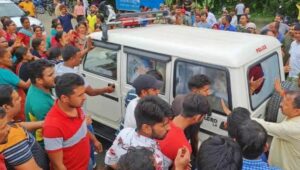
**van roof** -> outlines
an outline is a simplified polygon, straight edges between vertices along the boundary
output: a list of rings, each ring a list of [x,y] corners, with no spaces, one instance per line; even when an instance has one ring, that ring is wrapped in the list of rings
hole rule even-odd
[[[183,58],[228,67],[239,67],[252,61],[258,59],[263,55],[281,46],[278,40],[270,36],[256,35],[244,33],[239,33],[198,28],[185,26],[171,25],[150,25],[146,27],[113,29],[108,31],[108,42],[145,50]],[[101,40],[102,32],[91,33],[92,39]]]
[[[10,0],[0,0],[0,4],[3,3],[14,3]]]

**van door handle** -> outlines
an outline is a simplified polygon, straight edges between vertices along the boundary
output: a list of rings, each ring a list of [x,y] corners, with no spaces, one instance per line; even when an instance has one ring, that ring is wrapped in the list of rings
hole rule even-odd
[[[83,77],[85,77],[87,76],[83,73],[81,73]]]

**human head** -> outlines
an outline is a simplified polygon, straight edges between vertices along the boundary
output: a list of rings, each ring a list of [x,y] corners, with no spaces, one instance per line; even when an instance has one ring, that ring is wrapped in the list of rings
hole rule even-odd
[[[245,121],[250,120],[250,113],[246,108],[238,107],[234,109],[233,110],[231,114],[227,116],[227,128],[229,137],[234,138],[236,138],[237,132],[238,127]]]
[[[68,62],[69,63],[73,66],[79,66],[83,58],[83,57],[80,52],[80,49],[71,45],[69,45],[65,46],[62,50],[62,57],[64,61],[64,62]]]
[[[97,9],[96,5],[91,5],[90,7],[90,11],[93,13],[94,13],[98,10]]]
[[[255,23],[251,22],[249,22],[248,24],[247,22],[246,28],[249,33],[256,34],[256,27]]]
[[[117,166],[117,170],[136,170],[140,169],[147,170],[155,170],[155,165],[154,152],[151,150],[147,148],[143,147],[130,147],[127,151],[127,153],[121,156],[118,162]]]
[[[275,19],[274,17],[274,22],[279,22],[279,23],[283,21],[283,16],[279,14],[276,14]]]
[[[285,95],[282,100],[280,104],[280,106],[284,115],[288,117],[286,118],[291,118],[295,117],[300,116],[300,91],[289,91],[285,93]]]
[[[38,38],[34,38],[31,43],[33,49],[37,51],[45,52],[46,50],[46,46],[45,41],[42,40],[44,39]]]
[[[3,25],[3,29],[11,33],[15,33],[16,31],[16,24],[11,20],[6,20]]]
[[[7,68],[11,68],[13,65],[11,54],[8,50],[4,48],[0,48],[0,65]]]
[[[82,0],[77,0],[77,5],[83,5],[83,4]]]
[[[161,87],[162,89],[163,83],[163,82],[159,80],[158,80],[153,76],[146,74],[142,75],[139,75],[133,82],[133,86],[136,90],[136,94],[137,92],[138,96],[143,97],[151,95],[158,95],[160,92]]]
[[[236,140],[237,142],[240,146],[243,156],[245,159],[254,160],[258,158],[263,152],[267,150],[267,133],[266,131],[260,124],[253,120],[248,120],[241,124],[237,131],[237,135]]]
[[[1,17],[1,20],[0,18],[2,25],[4,25],[5,21],[10,20],[11,20],[10,17],[6,16],[2,16],[4,17]]]
[[[208,14],[205,12],[201,12],[200,14],[200,18],[201,22],[205,22],[207,18]]]
[[[247,7],[244,9],[244,13],[247,15],[251,14],[250,13],[250,9],[251,8]]]
[[[57,32],[55,36],[55,40],[63,46],[67,44],[68,42],[68,36],[65,32],[61,31]]]
[[[242,14],[244,15],[241,15],[239,22],[241,25],[245,26],[249,21],[248,16],[246,14]]]
[[[85,90],[84,81],[82,77],[77,74],[73,73],[66,73],[61,76],[57,77],[56,82],[55,91],[57,96],[59,100],[62,104],[72,108],[76,108],[81,107],[83,106],[85,99],[86,101]]]
[[[200,22],[201,20],[201,15],[198,13],[196,13],[195,16],[195,20],[196,22]]]
[[[209,170],[241,170],[242,168],[242,155],[241,150],[238,144],[231,139],[227,137],[217,135],[212,137],[211,137],[203,142],[201,145],[199,150],[197,154],[196,163],[198,169]]]
[[[48,60],[62,60],[61,49],[57,47],[53,47],[49,49],[48,52]]]
[[[207,76],[202,74],[196,74],[189,79],[188,83],[188,87],[191,92],[200,94],[201,95],[206,96],[210,95],[210,88],[211,82]]]
[[[297,42],[300,42],[300,25],[298,22],[296,25],[295,23],[294,30],[294,37]]]
[[[5,111],[7,115],[7,117],[9,121],[19,113],[21,109],[21,99],[18,93],[14,90],[12,86],[8,85],[0,85],[0,107],[2,107]]]
[[[207,99],[206,97],[198,94],[192,93],[190,93],[184,97],[184,100],[182,105],[183,109],[181,116],[183,116],[185,118],[190,120],[190,125],[195,124],[201,122],[205,116],[206,115],[211,113],[211,109]]]
[[[28,68],[29,70],[29,77],[31,81],[31,83],[39,87],[42,87],[46,89],[50,89],[54,87],[55,86],[55,82],[54,81],[55,77],[54,64],[45,59],[41,59],[39,60],[38,60],[31,62]]]
[[[16,63],[20,63],[22,61],[33,61],[34,59],[34,58],[29,49],[23,46],[21,46],[17,48],[14,53],[14,56],[17,58]]]
[[[5,111],[1,106],[0,108],[0,145],[7,143],[8,137],[9,132],[10,128],[8,125],[7,116]]]
[[[87,34],[88,27],[87,26],[86,22],[80,22],[79,24],[78,22],[77,29],[78,33],[83,34]]]
[[[43,35],[43,31],[41,26],[39,26],[35,25],[33,28],[33,30],[36,36],[38,37],[42,37]]]
[[[96,15],[97,19],[97,23],[104,23],[105,21],[103,15],[99,14]]]
[[[63,26],[59,23],[53,28],[58,32],[63,32]]]
[[[52,18],[51,24],[51,28],[54,28],[55,29],[57,24],[60,24],[60,20],[58,18],[54,18],[53,20]]]
[[[64,15],[67,13],[67,7],[65,5],[61,4],[59,7],[60,12]]]
[[[146,136],[153,139],[164,139],[169,129],[169,119],[168,117],[172,115],[172,112],[169,104],[165,101],[157,96],[148,96],[139,100],[134,112],[138,131]]]
[[[269,24],[269,30],[271,31],[276,35],[278,33],[280,24],[279,22],[271,22],[273,23]]]
[[[22,25],[25,29],[30,29],[30,22],[28,17],[24,16],[23,15],[20,19],[20,21]]]
[[[231,16],[227,14],[228,15],[223,16],[222,19],[222,24],[225,25],[229,25],[231,21],[232,17]]]

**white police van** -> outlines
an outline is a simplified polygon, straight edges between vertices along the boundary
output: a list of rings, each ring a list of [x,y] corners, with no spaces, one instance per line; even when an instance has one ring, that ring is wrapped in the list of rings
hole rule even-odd
[[[108,41],[102,41],[102,33],[93,33],[90,35],[94,43],[95,48],[87,54],[81,67],[81,71],[91,86],[96,87],[107,86],[108,83],[114,83],[116,88],[114,93],[93,97],[88,97],[86,105],[88,113],[91,114],[94,121],[99,126],[95,126],[97,134],[110,139],[114,137],[114,130],[118,128],[123,114],[125,112],[124,101],[127,91],[133,88],[131,85],[133,81],[138,75],[143,74],[149,70],[156,70],[163,75],[164,85],[159,96],[171,104],[176,95],[188,93],[187,83],[191,76],[198,74],[204,74],[208,76],[212,83],[212,92],[210,99],[213,104],[212,108],[213,112],[210,117],[206,117],[200,128],[200,132],[208,135],[215,134],[227,135],[227,131],[223,130],[223,122],[226,121],[226,116],[221,107],[221,98],[227,103],[230,109],[239,106],[244,107],[250,110],[253,117],[265,118],[265,111],[267,103],[274,90],[274,82],[276,78],[284,79],[281,49],[281,45],[275,38],[268,36],[203,29],[192,27],[172,25],[150,25],[146,27],[142,27],[126,29],[122,28],[108,31]],[[251,77],[257,78],[264,77],[262,85],[251,95],[249,86]]]

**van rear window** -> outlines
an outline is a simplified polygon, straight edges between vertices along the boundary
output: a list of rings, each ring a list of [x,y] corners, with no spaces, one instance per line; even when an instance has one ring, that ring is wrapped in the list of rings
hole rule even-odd
[[[210,96],[208,96],[209,101],[212,107],[212,110],[217,113],[224,114],[221,104],[221,100],[222,98],[226,104],[231,108],[231,98],[229,84],[230,83],[229,78],[229,74],[227,70],[220,68],[199,64],[197,64],[185,61],[177,61],[175,65],[175,69],[174,90],[174,97],[181,94],[186,94],[190,92],[189,88],[188,87],[188,82],[192,76],[199,74],[202,74],[207,76],[211,82],[210,90],[211,92]]]

